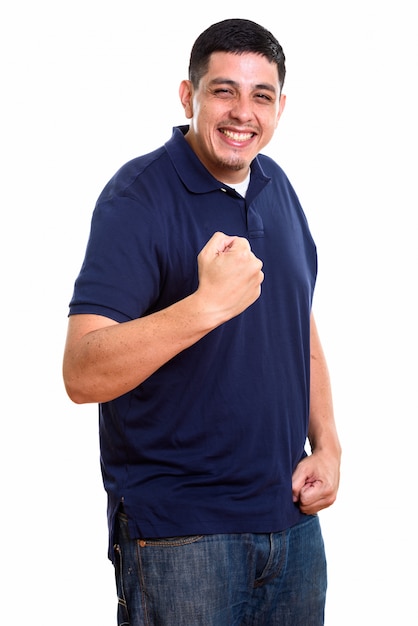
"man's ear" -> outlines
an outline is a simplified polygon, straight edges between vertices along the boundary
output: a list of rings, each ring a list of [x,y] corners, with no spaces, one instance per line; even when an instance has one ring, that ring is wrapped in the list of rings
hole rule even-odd
[[[286,95],[282,94],[280,96],[279,109],[276,121],[276,129],[278,124],[278,123],[283,112],[285,107],[286,101]]]
[[[183,80],[180,85],[179,90],[179,94],[181,102],[185,112],[186,118],[191,119],[193,116],[193,88],[190,80]]]

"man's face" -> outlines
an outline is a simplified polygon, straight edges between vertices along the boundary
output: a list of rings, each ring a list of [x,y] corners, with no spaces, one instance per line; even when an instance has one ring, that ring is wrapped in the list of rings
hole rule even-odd
[[[180,96],[186,115],[190,120],[190,129],[185,138],[202,162],[215,178],[229,184],[241,182],[246,177],[250,163],[254,158],[272,138],[285,104],[285,96],[281,95],[276,63],[271,63],[263,56],[252,53],[236,54],[221,52],[211,54],[207,73],[201,78],[197,91],[188,80],[183,81],[180,86]]]

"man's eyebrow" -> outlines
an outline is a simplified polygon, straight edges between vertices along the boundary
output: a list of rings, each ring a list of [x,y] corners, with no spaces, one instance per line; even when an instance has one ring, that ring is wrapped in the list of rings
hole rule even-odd
[[[212,79],[209,83],[209,85],[229,85],[236,88],[239,88],[239,83],[231,79],[220,77]],[[272,84],[268,83],[260,83],[253,86],[254,90],[265,90],[269,91],[273,93],[277,93],[277,89]]]

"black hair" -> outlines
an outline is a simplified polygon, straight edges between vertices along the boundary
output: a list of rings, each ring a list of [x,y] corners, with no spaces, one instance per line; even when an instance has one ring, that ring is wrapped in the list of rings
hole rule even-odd
[[[236,18],[223,20],[212,25],[202,32],[196,40],[191,51],[189,67],[189,78],[195,88],[197,88],[202,77],[207,71],[211,54],[215,52],[228,52],[239,54],[250,52],[262,55],[272,62],[276,63],[278,71],[280,90],[283,86],[286,72],[285,63],[285,56],[281,45],[271,32],[262,26],[250,20]]]

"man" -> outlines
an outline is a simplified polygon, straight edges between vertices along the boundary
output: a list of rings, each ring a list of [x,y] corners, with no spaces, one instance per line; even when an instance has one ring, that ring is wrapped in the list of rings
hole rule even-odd
[[[326,560],[317,512],[335,502],[339,481],[340,447],[334,421],[328,371],[311,310],[317,263],[315,246],[296,194],[279,165],[260,153],[272,137],[284,108],[285,58],[280,44],[268,30],[248,20],[232,19],[212,25],[197,38],[190,55],[189,79],[180,84],[180,98],[190,125],[176,128],[166,145],[123,166],[105,187],[95,208],[86,254],[72,297],[64,362],[64,379],[69,396],[77,403],[99,402],[102,473],[108,495],[109,555],[116,570],[119,624],[176,626],[315,625],[323,624],[326,587]],[[312,453],[304,452],[308,436]]]

